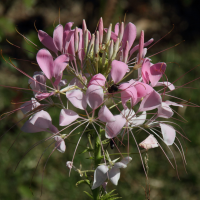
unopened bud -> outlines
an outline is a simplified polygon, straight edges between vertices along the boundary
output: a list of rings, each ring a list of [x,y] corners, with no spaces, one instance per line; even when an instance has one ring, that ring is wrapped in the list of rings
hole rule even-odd
[[[114,60],[116,56],[119,49],[119,39],[118,37],[114,46],[114,51],[113,52],[112,59]]]
[[[99,50],[99,31],[97,31],[96,34],[95,42],[94,49],[94,55],[96,56],[98,54]]]
[[[108,59],[110,60],[112,58],[113,52],[113,40],[111,40],[108,51]]]
[[[107,44],[109,42],[111,35],[112,28],[112,24],[110,24],[108,29],[107,32],[105,39],[105,44]]]
[[[99,43],[102,44],[103,38],[103,21],[102,16],[99,21],[99,28],[98,26],[99,34]]]
[[[79,52],[78,51],[79,41],[78,33],[78,29],[76,26],[74,36],[74,41],[75,53]]]
[[[92,34],[92,37],[89,44],[87,51],[87,55],[90,53],[94,45],[95,36],[96,35]]]
[[[123,37],[124,31],[124,21],[123,23],[122,21],[120,26],[118,38],[119,38],[119,43],[121,43]]]

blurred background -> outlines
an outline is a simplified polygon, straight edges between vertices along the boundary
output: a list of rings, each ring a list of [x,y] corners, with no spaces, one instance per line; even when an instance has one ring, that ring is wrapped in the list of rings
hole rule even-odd
[[[0,0],[0,47],[6,60],[12,58],[14,64],[32,77],[33,72],[39,70],[38,66],[32,65],[30,61],[34,61],[37,50],[27,44],[23,38],[17,33],[16,29],[36,44],[42,48],[37,37],[37,33],[34,26],[47,32],[52,36],[53,30],[58,23],[59,10],[60,8],[60,21],[62,25],[73,20],[75,26],[81,27],[82,19],[86,20],[88,28],[91,32],[95,31],[98,20],[102,15],[104,22],[104,27],[108,27],[110,21],[114,24],[126,18],[126,23],[131,22],[136,25],[138,36],[143,29],[145,33],[145,41],[154,38],[156,42],[169,32],[174,27],[173,31],[152,47],[148,52],[148,56],[152,55],[182,42],[181,44],[168,50],[151,57],[153,63],[162,61],[168,64],[166,72],[168,79],[172,82],[191,69],[200,64],[200,11],[200,1],[196,0],[143,0],[137,1],[127,0],[14,0]],[[0,143],[0,200],[12,200],[17,199],[24,200],[33,199],[64,200],[89,199],[82,191],[90,192],[88,187],[83,184],[77,187],[75,185],[80,178],[78,174],[72,171],[70,178],[65,164],[67,160],[71,160],[71,156],[74,151],[76,138],[66,141],[67,149],[65,154],[54,152],[49,160],[44,173],[42,195],[41,194],[43,168],[53,146],[45,152],[45,149],[50,143],[43,143],[33,149],[22,159],[29,147],[45,137],[45,133],[26,134],[19,131],[24,122],[16,123],[23,117],[20,111],[0,121],[1,138]],[[185,132],[190,142],[186,140],[181,140],[185,152],[187,163],[186,172],[179,152],[174,146],[172,147],[175,157],[180,180],[178,179],[176,170],[172,168],[163,153],[157,148],[148,152],[149,160],[149,174],[150,200],[197,200],[200,196],[200,127],[199,123],[200,115],[200,108],[188,107],[175,110],[184,116],[186,123],[179,123]],[[117,193],[123,198],[139,200],[147,199],[149,189],[145,189],[146,185],[146,180],[139,156],[136,154],[126,170],[121,170],[121,177],[117,187],[109,183],[108,190],[117,189]],[[27,101],[33,94],[20,90],[6,88],[0,86],[0,114],[16,109],[20,105],[13,103]],[[0,57],[0,85],[28,88],[28,78],[9,65]],[[188,88],[180,88],[171,94],[199,105],[200,81],[197,80],[187,85]],[[200,67],[197,67],[175,83],[176,87],[200,77]],[[89,162],[78,153],[82,151],[87,138],[82,139],[75,161],[77,167],[81,164],[85,166]],[[57,121],[58,113],[52,111],[53,121]],[[43,152],[44,154],[34,174],[35,168]],[[14,170],[21,158],[22,160],[16,171]],[[8,43],[6,39],[20,48],[15,47]],[[136,151],[135,143],[130,151]],[[11,144],[16,141],[10,150]],[[173,160],[168,152],[169,158]],[[30,182],[32,185],[30,191]],[[15,124],[14,128],[10,129]]]

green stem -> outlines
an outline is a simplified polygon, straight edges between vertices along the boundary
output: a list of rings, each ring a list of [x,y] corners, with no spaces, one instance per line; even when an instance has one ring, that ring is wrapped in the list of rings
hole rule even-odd
[[[100,127],[96,126],[96,129],[98,133],[98,136],[96,132],[94,135],[95,135],[95,139],[94,137],[95,141],[93,142],[95,142],[94,147],[94,163],[95,169],[98,167],[101,162],[102,157],[101,156],[101,136]],[[93,195],[93,199],[96,200],[98,199],[100,191],[100,187],[97,188],[93,190],[92,191]]]

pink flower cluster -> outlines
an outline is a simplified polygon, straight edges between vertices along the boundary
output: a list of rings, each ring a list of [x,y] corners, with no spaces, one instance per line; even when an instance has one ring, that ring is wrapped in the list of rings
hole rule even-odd
[[[175,89],[175,86],[169,82],[165,73],[167,65],[163,62],[153,64],[150,58],[146,57],[147,47],[153,42],[153,38],[144,43],[144,33],[142,30],[138,45],[133,45],[136,38],[136,27],[133,23],[128,23],[125,28],[123,22],[116,24],[112,33],[112,23],[108,28],[104,28],[102,18],[100,18],[96,32],[91,34],[83,20],[82,29],[78,28],[72,28],[73,24],[72,22],[67,23],[64,28],[60,23],[55,29],[52,37],[43,31],[39,30],[38,35],[40,42],[46,47],[38,51],[36,59],[41,71],[35,72],[29,83],[33,91],[34,96],[31,100],[22,105],[21,109],[24,114],[31,117],[25,123],[22,128],[23,132],[32,133],[46,131],[52,134],[51,138],[55,139],[55,148],[63,153],[66,151],[65,139],[79,127],[83,126],[84,128],[76,147],[76,151],[82,136],[87,130],[89,126],[93,126],[95,134],[99,134],[96,128],[98,125],[103,132],[106,138],[112,140],[117,137],[122,138],[130,133],[138,144],[134,134],[135,130],[142,130],[148,137],[138,145],[141,147],[147,149],[153,148],[161,146],[157,139],[169,146],[174,143],[176,136],[176,130],[166,119],[171,118],[174,114],[172,106],[178,106],[182,107],[182,105],[165,99],[166,91],[171,91]],[[116,179],[110,179],[116,185],[120,174],[119,168],[125,168],[131,158],[127,156],[128,162],[123,160],[117,164],[113,164],[114,168],[108,172],[109,168],[106,164],[99,166],[95,172],[93,189],[98,187],[107,179],[105,174],[115,173]],[[60,110],[59,123],[60,128],[53,125],[51,117],[47,111],[48,108],[53,106]],[[65,135],[63,132],[73,125],[77,125]],[[112,111],[113,107],[119,113],[115,116]],[[137,76],[134,77],[133,71],[137,71]],[[83,115],[78,111],[86,113]],[[73,163],[75,152],[72,159]],[[104,175],[102,179],[102,172]]]

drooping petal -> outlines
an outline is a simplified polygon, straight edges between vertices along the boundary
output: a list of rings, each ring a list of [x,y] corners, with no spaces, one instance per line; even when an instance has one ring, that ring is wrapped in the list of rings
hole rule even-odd
[[[160,80],[164,73],[166,68],[166,64],[164,63],[157,63],[155,64],[150,67],[150,71],[149,78],[151,82],[152,87],[154,87],[158,82]]]
[[[38,112],[32,116],[29,120],[30,123],[35,126],[43,129],[46,129],[50,127],[52,123],[51,121],[52,121],[51,117],[48,112],[47,112],[43,110],[42,110]]]
[[[143,141],[139,144],[139,146],[147,150],[153,148],[155,148],[159,146],[158,143],[158,142],[155,137],[151,134],[152,135],[150,135]]]
[[[95,189],[103,184],[107,178],[108,167],[104,165],[101,165],[97,167],[94,173],[94,180],[92,188],[92,190]]]
[[[64,153],[66,149],[65,141],[59,136],[55,136],[54,139],[56,141],[55,146],[59,152]]]
[[[119,162],[125,163],[124,164],[126,165],[133,159],[129,156],[125,157]]]
[[[113,138],[117,136],[119,134],[126,122],[126,119],[121,115],[116,115],[115,117],[115,121],[113,122],[108,122],[106,125],[106,132],[105,134],[106,138]]]
[[[164,142],[168,145],[172,145],[174,143],[176,135],[176,133],[175,129],[171,126],[166,124],[160,123],[161,131],[163,136]]]
[[[53,58],[51,54],[48,50],[44,49],[42,49],[38,51],[36,58],[39,66],[49,80],[50,79],[53,77],[53,68],[54,64],[53,63]]]
[[[35,98],[31,98],[31,99],[32,100],[28,101],[20,106],[21,110],[23,113],[23,114],[27,114],[29,112],[33,110],[41,105],[39,102],[37,102]]]
[[[152,110],[159,107],[161,105],[162,101],[162,99],[159,93],[158,93],[154,90],[152,90],[154,91],[149,94],[145,96],[140,105],[138,112]]]
[[[117,169],[122,168],[126,168],[127,166],[127,165],[121,162],[116,162],[114,166],[114,168],[119,168]]]
[[[157,117],[168,118],[172,117],[174,113],[172,110],[169,106],[169,104],[168,106],[165,102],[161,102],[163,103],[158,107],[158,110]]]
[[[131,47],[132,46],[134,41],[135,41],[136,35],[136,26],[133,24],[129,22],[126,26],[125,28],[123,37],[122,42],[122,49],[125,47],[127,40],[129,44],[129,51]]]
[[[51,96],[54,95],[54,92],[50,92],[52,93],[39,93],[34,96],[39,100],[42,100]]]
[[[172,83],[165,81],[161,82],[157,82],[155,86],[154,87],[160,86],[164,86],[168,87],[171,91],[175,89],[175,87]]]
[[[62,109],[60,114],[59,121],[59,125],[62,126],[66,126],[70,124],[75,121],[75,120],[79,118],[79,115],[75,112],[72,110],[66,109]]]
[[[92,109],[96,109],[97,108],[102,104],[104,99],[104,95],[103,90],[101,86],[94,85],[90,85],[87,90],[86,93],[86,100],[88,104]]]
[[[66,96],[68,99],[75,107],[83,110],[86,109],[87,105],[86,98],[85,94],[80,90],[72,90],[68,92],[66,92]]]
[[[29,119],[28,121],[25,122],[21,129],[23,132],[28,133],[34,133],[39,132],[46,131],[46,129],[43,129],[36,126],[30,123]]]
[[[38,33],[38,37],[41,43],[50,50],[51,50],[57,54],[57,50],[53,42],[53,38],[51,37],[45,32],[41,30],[39,30]]]
[[[111,64],[111,76],[114,82],[114,83],[118,83],[124,76],[126,73],[128,69],[128,65],[125,63],[120,61],[114,60],[113,60]]]
[[[29,79],[29,84],[33,91],[34,95],[38,93],[42,93],[46,92],[46,77],[42,71],[38,72],[36,72],[38,71],[34,72],[33,79]]]
[[[107,107],[105,104],[99,111],[98,116],[101,121],[106,122],[110,122],[115,121],[115,117],[113,115]]]
[[[63,27],[60,23],[54,30],[53,35],[53,40],[54,44],[56,47],[58,51],[62,52],[63,48]]]
[[[168,100],[164,102],[168,105],[169,105],[181,107],[183,107],[183,105],[175,103],[176,102],[168,101]]]
[[[118,181],[120,177],[120,172],[119,168],[117,168],[113,167],[112,169],[108,171],[108,175],[111,182],[115,185],[119,184],[118,183]]]

